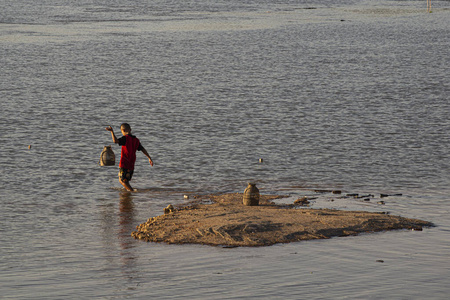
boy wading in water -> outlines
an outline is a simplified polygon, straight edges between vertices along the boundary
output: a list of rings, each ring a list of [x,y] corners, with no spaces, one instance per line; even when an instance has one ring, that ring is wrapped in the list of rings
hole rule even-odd
[[[133,191],[133,189],[129,183],[131,179],[133,174],[136,157],[136,151],[141,151],[149,160],[151,166],[153,166],[153,162],[150,156],[146,150],[141,144],[138,138],[131,134],[131,128],[129,124],[123,123],[120,128],[123,135],[119,140],[115,135],[113,130],[111,126],[107,127],[106,130],[111,132],[111,135],[114,143],[121,145],[121,156],[119,166],[119,179],[120,183],[124,186],[127,191]]]

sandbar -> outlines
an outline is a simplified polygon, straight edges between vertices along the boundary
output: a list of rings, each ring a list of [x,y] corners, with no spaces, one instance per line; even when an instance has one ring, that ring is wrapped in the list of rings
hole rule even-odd
[[[352,236],[365,233],[404,229],[422,231],[422,227],[433,227],[432,223],[416,219],[411,219],[380,212],[351,211],[328,209],[316,209],[301,207],[294,204],[277,204],[272,201],[283,196],[261,195],[259,206],[246,206],[242,204],[243,193],[232,193],[230,194],[198,196],[196,200],[180,206],[166,208],[164,214],[150,219],[146,222],[137,226],[135,231],[131,233],[132,237],[149,242],[161,242],[171,244],[197,244],[227,247],[245,247],[268,246],[280,243],[286,243],[317,239],[328,239],[333,237]]]

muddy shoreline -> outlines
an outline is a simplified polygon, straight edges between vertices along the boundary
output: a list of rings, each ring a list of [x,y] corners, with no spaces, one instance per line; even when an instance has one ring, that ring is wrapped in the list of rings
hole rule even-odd
[[[267,246],[279,243],[286,243],[316,239],[325,239],[342,236],[351,236],[365,233],[404,229],[422,231],[422,227],[433,227],[432,223],[426,221],[401,217],[379,212],[351,211],[324,209],[298,208],[302,205],[301,201],[296,204],[277,204],[272,201],[284,196],[261,195],[259,206],[243,206],[241,193],[199,196],[192,202],[176,207],[169,206],[163,215],[151,218],[146,222],[137,226],[135,231],[131,233],[132,237],[149,242],[161,242],[171,244],[197,244],[227,247],[245,247]]]

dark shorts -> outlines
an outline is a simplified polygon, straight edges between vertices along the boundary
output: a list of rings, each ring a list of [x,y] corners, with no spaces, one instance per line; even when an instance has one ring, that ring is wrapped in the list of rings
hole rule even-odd
[[[123,182],[127,182],[131,180],[133,175],[133,172],[135,171],[127,169],[119,168],[119,177]]]

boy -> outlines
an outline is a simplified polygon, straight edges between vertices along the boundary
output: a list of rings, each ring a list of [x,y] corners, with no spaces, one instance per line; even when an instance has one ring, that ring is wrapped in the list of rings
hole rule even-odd
[[[123,137],[117,139],[111,126],[107,127],[106,130],[111,132],[111,135],[114,143],[118,143],[121,147],[121,157],[119,165],[119,179],[120,183],[124,186],[127,191],[134,191],[129,182],[131,179],[133,174],[136,157],[136,150],[141,151],[149,160],[151,166],[153,166],[153,162],[150,156],[144,147],[140,143],[139,139],[131,134],[131,128],[129,124],[124,123],[120,126]]]

